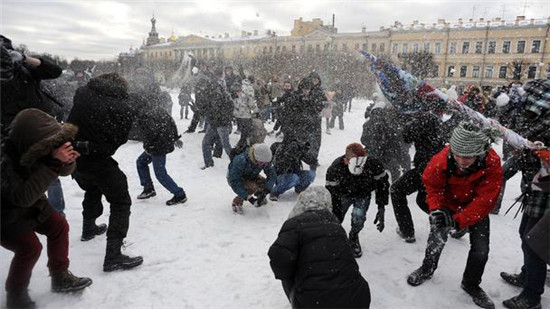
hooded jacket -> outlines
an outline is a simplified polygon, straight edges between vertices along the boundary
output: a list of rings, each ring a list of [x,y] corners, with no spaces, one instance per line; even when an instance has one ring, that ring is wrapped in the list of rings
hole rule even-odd
[[[55,211],[48,201],[44,193],[58,176],[66,176],[72,173],[75,167],[74,163],[66,165],[51,157],[52,151],[76,136],[77,129],[74,125],[66,124],[60,125],[55,119],[40,110],[31,108],[23,110],[17,115],[12,123],[10,132],[2,149],[1,176],[1,239],[9,241],[15,239],[24,232],[33,230],[39,225],[47,220],[51,214]]]
[[[270,248],[268,253],[272,270],[276,278],[282,281],[285,288],[288,292],[293,308],[368,308],[370,304],[370,290],[367,282],[361,275],[347,239],[346,233],[337,219],[332,213],[330,198],[330,194],[324,187],[310,187],[301,193],[288,219],[283,225],[276,240]]]
[[[256,178],[262,170],[263,170],[266,175],[265,189],[271,191],[275,185],[277,176],[273,165],[271,164],[263,168],[258,165],[257,164],[253,154],[253,148],[249,147],[247,151],[245,151],[233,158],[229,165],[227,178],[230,185],[234,192],[241,198],[246,199],[247,197],[247,191],[244,187],[244,182],[247,178],[251,180]]]
[[[168,112],[160,106],[156,106],[139,116],[138,120],[136,122],[142,137],[144,150],[149,154],[154,156],[165,155],[174,151],[174,143],[181,137],[178,133],[176,124],[174,120]]]

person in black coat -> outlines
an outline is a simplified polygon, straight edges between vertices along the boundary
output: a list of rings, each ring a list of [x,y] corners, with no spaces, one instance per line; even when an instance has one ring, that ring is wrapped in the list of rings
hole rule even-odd
[[[310,143],[311,147],[310,151],[317,159],[321,145],[322,127],[322,119],[320,114],[321,112],[328,102],[321,84],[321,79],[318,73],[312,72],[301,82],[301,86],[298,87],[301,103],[303,110],[303,117],[301,120],[307,129],[306,141]]]
[[[74,104],[67,121],[80,127],[76,139],[82,147],[81,151],[82,156],[78,158],[76,171],[73,175],[78,184],[85,192],[83,203],[83,230],[81,240],[85,241],[105,232],[106,228],[104,224],[97,226],[95,221],[103,212],[102,196],[104,195],[110,204],[109,226],[107,232],[107,248],[103,267],[103,271],[112,271],[118,269],[128,269],[141,265],[143,261],[142,257],[129,257],[122,254],[120,250],[129,227],[129,223],[131,200],[126,176],[112,157],[118,148],[127,142],[129,133],[136,118],[139,107],[135,106],[139,101],[131,99],[128,93],[128,85],[125,79],[117,73],[108,73],[93,78],[84,86],[77,89],[74,99]]]
[[[341,223],[344,219],[347,211],[353,204],[352,220],[351,218],[352,225],[349,236],[353,251],[356,257],[360,257],[362,252],[358,236],[359,232],[363,229],[367,211],[370,203],[372,190],[376,192],[376,202],[378,209],[374,222],[381,233],[384,228],[384,217],[385,207],[388,203],[389,189],[389,185],[388,176],[382,164],[377,160],[367,155],[365,150],[359,143],[352,143],[346,147],[345,155],[336,158],[327,171],[326,178],[326,187],[331,194],[334,215],[335,214]]]
[[[270,248],[268,254],[270,261],[271,268],[276,278],[282,281],[283,288],[293,308],[369,308],[371,299],[369,285],[359,272],[359,268],[353,256],[344,230],[331,210],[330,194],[324,187],[316,186],[307,189],[301,193],[288,219],[283,225],[276,240]]]

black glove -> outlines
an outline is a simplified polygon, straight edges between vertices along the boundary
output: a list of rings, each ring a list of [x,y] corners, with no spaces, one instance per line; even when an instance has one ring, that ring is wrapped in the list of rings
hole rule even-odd
[[[74,150],[78,152],[82,155],[88,155],[89,153],[89,142],[87,141],[75,141],[71,142],[72,145]]]
[[[381,232],[384,230],[385,224],[385,206],[379,206],[378,209],[375,219],[373,223],[376,224],[378,230]]]
[[[430,212],[429,217],[430,224],[434,227],[439,229],[443,228],[447,228],[454,227],[455,223],[451,216],[450,212],[446,210],[439,209],[434,211]]]
[[[265,204],[265,201],[267,194],[270,193],[266,190],[265,190],[259,193],[258,192],[256,204],[253,206],[258,207],[259,207]]]
[[[251,203],[251,204],[255,206],[258,199],[254,195],[250,195],[247,199],[247,201]]]
[[[183,147],[183,142],[179,139],[174,142],[174,146],[180,149]]]

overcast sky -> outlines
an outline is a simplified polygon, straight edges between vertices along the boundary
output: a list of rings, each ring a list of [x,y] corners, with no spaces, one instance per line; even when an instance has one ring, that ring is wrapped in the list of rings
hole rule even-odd
[[[46,0],[0,0],[1,22],[0,33],[12,39],[15,45],[26,44],[31,51],[56,54],[69,59],[113,59],[119,52],[128,51],[130,46],[139,47],[151,28],[150,20],[153,14],[157,20],[157,30],[161,37],[170,37],[172,29],[176,36],[192,34],[207,35],[218,35],[226,32],[233,36],[238,36],[242,30],[266,32],[269,28],[281,35],[289,35],[293,25],[293,20],[301,17],[306,20],[319,17],[327,24],[332,23],[332,13],[336,14],[336,26],[339,32],[359,32],[364,25],[369,30],[377,30],[381,26],[390,26],[397,20],[406,25],[415,20],[425,23],[434,23],[439,18],[455,21],[459,18],[470,19],[503,17],[508,20],[514,20],[515,16],[525,14],[527,18],[547,18],[550,14],[549,0],[512,1],[457,1],[413,1],[395,0],[373,1],[334,1],[312,0],[292,1],[288,0],[250,1],[235,0],[229,1],[186,1],[164,0],[111,1],[69,0],[62,1]]]

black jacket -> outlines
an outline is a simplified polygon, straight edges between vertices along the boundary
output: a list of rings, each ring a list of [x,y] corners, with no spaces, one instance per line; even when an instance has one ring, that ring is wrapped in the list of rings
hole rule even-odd
[[[317,210],[315,211],[307,211],[286,221],[283,225],[277,239],[269,250],[270,264],[276,278],[289,283],[295,288],[291,299],[294,308],[368,308],[370,304],[370,294],[368,284],[361,275],[347,240],[346,233],[335,216],[329,210]]]
[[[207,118],[209,125],[214,127],[231,126],[233,117],[233,103],[231,99],[221,85],[214,81],[210,81],[209,85],[204,106],[204,114]]]
[[[442,123],[438,116],[429,112],[419,112],[411,117],[413,117],[405,126],[403,133],[403,138],[406,143],[414,143],[416,151],[413,161],[416,169],[423,170],[433,156],[443,149],[445,142],[442,137]]]
[[[168,112],[160,106],[156,106],[149,111],[140,116],[136,122],[142,137],[144,150],[149,154],[155,156],[168,154],[174,151],[174,142],[181,138],[178,134],[177,127],[174,120]]]
[[[384,108],[377,108],[372,110],[370,118],[364,123],[361,139],[361,143],[365,146],[369,155],[380,160],[389,161],[398,160],[402,155],[401,135],[399,133],[399,126],[397,122],[393,117],[389,110]]]
[[[326,179],[326,187],[331,194],[333,202],[333,206],[343,197],[369,197],[374,190],[376,194],[376,203],[379,208],[388,204],[389,190],[389,186],[388,176],[382,164],[377,160],[371,157],[367,158],[363,171],[360,175],[354,175],[349,172],[348,165],[344,163],[344,155],[336,159],[327,170]]]
[[[297,141],[293,140],[289,142],[284,141],[281,143],[276,143],[272,144],[271,149],[274,154],[273,164],[274,164],[277,175],[288,174],[295,174],[303,170],[302,161],[309,165],[317,166],[318,160],[308,151],[308,147],[306,147]]]

